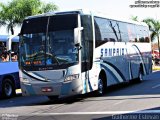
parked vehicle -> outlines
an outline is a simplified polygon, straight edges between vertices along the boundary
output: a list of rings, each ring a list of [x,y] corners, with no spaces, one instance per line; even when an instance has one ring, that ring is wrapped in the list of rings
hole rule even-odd
[[[159,50],[153,50],[152,53],[152,57],[154,58],[152,58],[154,62],[155,65],[159,65],[160,61]]]
[[[19,71],[17,58],[19,57],[17,55],[18,51],[19,37],[17,36],[0,36],[0,97],[7,98],[8,98],[12,97],[16,95],[16,89],[18,89],[20,88]]]

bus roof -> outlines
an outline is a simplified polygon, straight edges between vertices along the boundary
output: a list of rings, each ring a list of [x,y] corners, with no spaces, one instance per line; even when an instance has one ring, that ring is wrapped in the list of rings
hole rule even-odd
[[[95,12],[85,9],[80,9],[76,10],[62,11],[53,12],[49,12],[37,15],[31,16],[29,16],[25,19],[30,19],[39,17],[48,16],[58,15],[69,14],[79,14],[77,13],[84,15],[91,15],[104,18],[115,20],[123,22],[125,22],[138,25],[142,25],[148,27],[148,26],[147,24],[143,22],[139,22],[128,19],[120,18],[118,18],[112,15],[106,14],[99,12]]]

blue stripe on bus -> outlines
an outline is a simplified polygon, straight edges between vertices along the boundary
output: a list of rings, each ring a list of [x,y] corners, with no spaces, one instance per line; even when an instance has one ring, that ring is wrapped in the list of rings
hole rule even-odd
[[[86,82],[86,78],[85,80],[84,85],[84,89],[83,87],[85,94],[87,91]]]
[[[91,85],[90,79],[85,79],[84,86],[84,88],[83,88],[86,94],[87,90],[87,83],[85,82],[88,82],[89,90],[92,91],[93,91],[93,89]]]
[[[106,61],[103,62],[114,68],[124,81],[128,81],[126,79],[120,70],[114,65]]]
[[[107,70],[113,77],[119,84],[120,82],[113,72],[104,65],[102,63],[101,66]]]
[[[88,81],[90,91],[93,91],[93,89],[90,82],[90,78]]]
[[[143,69],[143,73],[145,70],[145,75],[147,71],[146,66],[144,62],[144,60],[141,52],[139,48],[134,44],[135,45],[131,45],[137,48],[135,49],[137,49],[139,53],[137,54],[141,56],[138,56],[142,59]]]

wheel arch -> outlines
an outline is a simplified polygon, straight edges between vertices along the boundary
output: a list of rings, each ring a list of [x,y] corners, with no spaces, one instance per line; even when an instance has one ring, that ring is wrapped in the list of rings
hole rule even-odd
[[[10,79],[14,86],[15,88],[15,83],[16,85],[15,80],[14,76],[13,76],[11,74],[5,75],[2,79],[2,85],[5,80],[6,79]]]
[[[144,76],[145,74],[145,69],[143,64],[142,61],[139,65],[139,72],[142,72]]]

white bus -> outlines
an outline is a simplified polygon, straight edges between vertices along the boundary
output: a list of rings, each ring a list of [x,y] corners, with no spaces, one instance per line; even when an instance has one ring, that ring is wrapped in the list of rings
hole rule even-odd
[[[19,38],[20,37],[16,36],[0,35],[0,97],[7,98],[14,97],[12,96],[16,95],[16,89],[19,89],[20,87],[19,72],[17,56],[19,43]]]
[[[101,95],[105,93],[106,87],[124,82],[129,82],[130,80],[140,78],[139,80],[142,80],[144,75],[151,73],[152,69],[151,60],[151,46],[149,36],[149,30],[146,24],[136,22],[119,20],[111,17],[82,10],[78,10],[76,11],[71,11],[50,13],[34,16],[27,17],[23,22],[20,34],[20,56],[19,60],[20,70],[20,77],[22,93],[24,96],[37,95],[45,95],[50,98],[68,96],[70,95],[83,94],[94,91]]]

